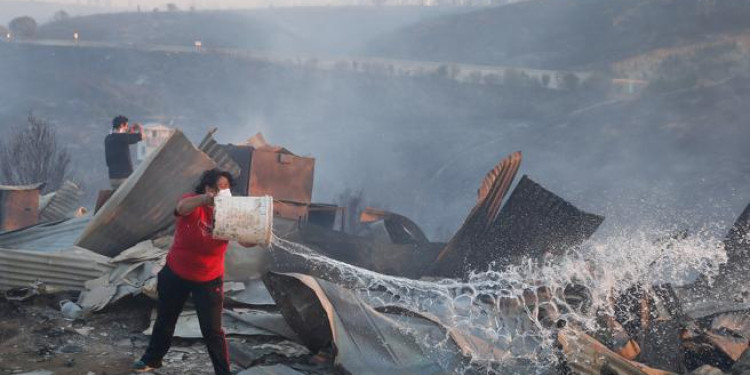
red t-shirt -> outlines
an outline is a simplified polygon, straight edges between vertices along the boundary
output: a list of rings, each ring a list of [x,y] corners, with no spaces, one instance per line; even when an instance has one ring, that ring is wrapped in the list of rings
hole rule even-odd
[[[213,207],[205,206],[199,206],[186,216],[177,216],[176,229],[173,244],[167,256],[167,264],[172,271],[182,278],[193,281],[203,282],[212,280],[224,275],[224,258],[227,247],[229,241],[212,239],[211,230],[213,222]],[[184,194],[181,199],[197,196],[195,194]]]

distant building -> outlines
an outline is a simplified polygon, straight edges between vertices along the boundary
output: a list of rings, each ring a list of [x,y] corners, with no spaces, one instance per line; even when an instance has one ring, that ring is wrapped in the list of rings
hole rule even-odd
[[[145,140],[137,144],[137,151],[136,158],[137,162],[141,162],[169,138],[173,133],[175,129],[159,124],[146,124],[143,129]]]

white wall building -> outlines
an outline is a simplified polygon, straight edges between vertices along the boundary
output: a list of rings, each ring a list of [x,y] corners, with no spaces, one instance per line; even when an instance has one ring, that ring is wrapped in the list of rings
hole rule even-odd
[[[136,160],[140,163],[157,148],[169,138],[173,134],[174,129],[157,123],[145,124],[143,130],[145,139],[137,144]]]

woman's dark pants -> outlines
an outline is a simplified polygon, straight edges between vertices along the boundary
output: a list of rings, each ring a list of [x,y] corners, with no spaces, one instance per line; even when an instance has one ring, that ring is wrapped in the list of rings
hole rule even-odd
[[[192,293],[201,331],[216,375],[230,375],[228,351],[224,332],[222,328],[223,288],[223,281],[222,277],[206,282],[195,282],[183,279],[166,266],[158,273],[158,286],[157,318],[154,325],[150,343],[141,360],[149,365],[160,364],[162,359],[170,348],[177,320],[189,295]]]

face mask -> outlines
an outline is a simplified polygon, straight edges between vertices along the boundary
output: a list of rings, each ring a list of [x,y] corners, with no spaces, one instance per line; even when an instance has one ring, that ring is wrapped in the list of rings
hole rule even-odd
[[[231,197],[232,195],[230,189],[221,189],[217,194],[218,197]]]

